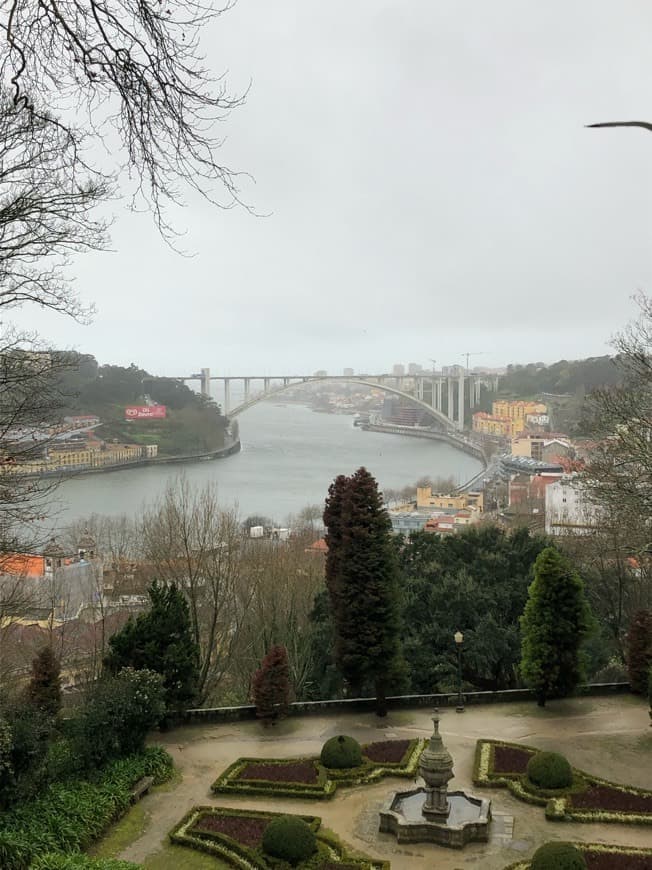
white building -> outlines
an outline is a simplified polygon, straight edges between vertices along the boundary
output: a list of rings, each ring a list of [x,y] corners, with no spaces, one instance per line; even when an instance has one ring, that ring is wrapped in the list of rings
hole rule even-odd
[[[558,481],[549,485],[545,489],[545,533],[552,535],[575,534],[586,534],[600,523],[600,509],[592,500],[588,491],[577,474],[565,475]]]

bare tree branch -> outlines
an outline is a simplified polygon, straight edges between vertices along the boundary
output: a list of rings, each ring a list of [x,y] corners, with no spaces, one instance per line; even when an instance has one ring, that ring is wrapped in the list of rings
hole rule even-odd
[[[0,16],[6,47],[0,63],[1,83],[10,90],[16,107],[33,107],[44,101],[62,118],[86,110],[90,130],[100,141],[109,135],[118,140],[120,153],[115,155],[124,170],[136,177],[136,192],[152,206],[161,229],[170,231],[162,211],[167,201],[180,201],[182,187],[190,188],[225,208],[240,202],[236,174],[220,163],[215,156],[223,141],[216,135],[216,126],[245,99],[228,95],[223,77],[216,77],[207,70],[198,43],[203,27],[232,7],[231,0],[222,9],[196,0],[64,0],[10,0],[2,5]]]
[[[14,107],[6,95],[0,95],[0,312],[30,303],[67,314],[79,320],[86,320],[91,312],[72,290],[66,270],[72,254],[105,247],[107,243],[106,223],[92,215],[96,206],[110,194],[111,188],[107,180],[85,169],[79,158],[78,143],[73,135],[57,126],[48,115],[37,117],[26,110]]]

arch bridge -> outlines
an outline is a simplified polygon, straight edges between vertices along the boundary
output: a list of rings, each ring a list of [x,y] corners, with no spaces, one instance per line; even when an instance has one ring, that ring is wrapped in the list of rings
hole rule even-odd
[[[278,395],[296,386],[313,383],[342,382],[368,386],[405,399],[428,413],[444,431],[463,430],[465,422],[465,406],[467,401],[472,410],[479,402],[481,385],[495,388],[495,378],[470,372],[457,365],[452,373],[434,372],[400,376],[388,374],[372,375],[329,375],[325,374],[303,375],[255,376],[211,375],[209,368],[203,368],[200,373],[175,378],[182,381],[201,381],[201,394],[211,398],[211,381],[221,382],[224,396],[223,411],[228,418],[232,419],[258,403]],[[232,387],[240,385],[243,399],[233,406],[231,401]],[[252,384],[263,389],[252,390]]]

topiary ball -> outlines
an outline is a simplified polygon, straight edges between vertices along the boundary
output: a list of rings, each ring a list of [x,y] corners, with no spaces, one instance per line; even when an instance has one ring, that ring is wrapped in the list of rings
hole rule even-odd
[[[286,861],[294,866],[310,857],[316,849],[316,838],[314,832],[304,820],[297,816],[278,816],[269,822],[263,833],[262,844],[263,851],[273,857]]]
[[[329,739],[322,747],[320,758],[322,764],[327,768],[344,769],[356,767],[362,764],[362,750],[360,744],[352,737],[343,735],[339,735]]]
[[[573,782],[573,772],[568,760],[560,754],[552,752],[538,752],[529,761],[527,765],[527,775],[532,783],[542,789],[554,790],[570,787]]]
[[[586,870],[587,865],[581,850],[569,843],[561,842],[557,843],[546,843],[535,852],[530,865],[531,870]]]

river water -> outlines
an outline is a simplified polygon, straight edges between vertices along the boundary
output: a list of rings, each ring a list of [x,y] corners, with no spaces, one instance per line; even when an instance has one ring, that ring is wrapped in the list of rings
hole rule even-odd
[[[351,416],[317,413],[302,405],[279,405],[268,401],[254,406],[239,417],[242,452],[224,459],[173,466],[146,467],[77,477],[63,482],[57,490],[56,526],[61,526],[94,513],[112,515],[137,513],[143,505],[160,495],[168,482],[183,472],[191,483],[200,485],[208,481],[217,482],[219,498],[225,506],[237,505],[241,516],[261,514],[280,522],[309,504],[322,504],[330,483],[338,473],[350,474],[363,464],[376,477],[381,487],[398,488],[411,484],[424,475],[451,477],[462,484],[481,469],[479,461],[443,443],[421,439],[364,431],[355,427]]]

